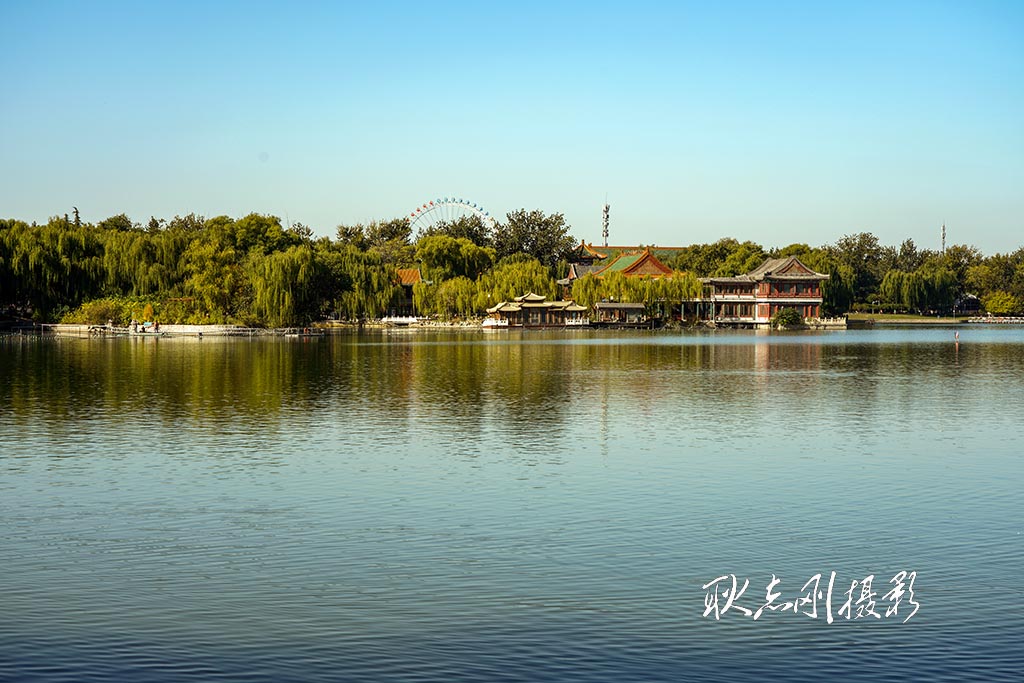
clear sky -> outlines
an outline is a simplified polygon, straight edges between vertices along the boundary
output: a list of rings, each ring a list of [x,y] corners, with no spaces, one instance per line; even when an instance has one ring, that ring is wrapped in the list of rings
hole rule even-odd
[[[333,236],[335,225],[401,216],[436,196],[467,197],[499,217],[518,207],[564,213],[576,236],[599,243],[602,203],[611,203],[611,243],[682,245],[730,236],[771,246],[830,243],[845,234],[870,230],[888,245],[910,237],[921,247],[938,248],[941,222],[947,223],[948,243],[972,243],[988,254],[1024,245],[1024,2],[870,2],[300,2],[71,2],[0,0],[0,216],[40,222],[79,206],[83,220],[96,221],[124,211],[135,221],[195,212],[206,216],[269,213],[308,224],[319,234]]]

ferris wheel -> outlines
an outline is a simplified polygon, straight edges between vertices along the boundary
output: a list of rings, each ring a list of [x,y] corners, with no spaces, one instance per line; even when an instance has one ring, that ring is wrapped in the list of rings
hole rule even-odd
[[[493,229],[496,224],[495,220],[482,206],[462,198],[445,197],[432,200],[415,209],[409,216],[410,227],[415,230],[428,230],[432,227],[444,223],[449,223],[463,218],[475,216],[480,219],[486,228]]]

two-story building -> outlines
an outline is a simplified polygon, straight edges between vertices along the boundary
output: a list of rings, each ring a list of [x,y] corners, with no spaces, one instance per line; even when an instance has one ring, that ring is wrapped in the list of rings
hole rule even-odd
[[[804,319],[815,319],[821,317],[822,297],[822,283],[829,279],[829,275],[812,270],[795,257],[768,259],[752,272],[732,277],[712,277],[702,279],[709,289],[708,295],[711,305],[712,320],[718,325],[768,327],[773,316],[782,308],[795,308]]]

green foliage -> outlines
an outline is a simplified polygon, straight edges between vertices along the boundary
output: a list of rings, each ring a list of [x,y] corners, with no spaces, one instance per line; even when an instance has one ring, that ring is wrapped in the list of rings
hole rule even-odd
[[[276,252],[268,255],[254,254],[248,264],[253,293],[252,312],[256,317],[270,325],[279,327],[309,321],[317,310],[313,299],[316,276],[316,265],[312,248],[305,246],[294,246],[283,252]]]
[[[105,325],[110,321],[116,326],[127,326],[131,320],[146,321],[154,320],[169,321],[160,317],[156,312],[160,307],[160,303],[137,297],[106,297],[88,301],[61,317],[60,322],[76,324]]]
[[[626,277],[620,272],[613,272],[604,277],[599,278],[589,273],[574,282],[572,288],[572,298],[576,303],[591,309],[594,304],[603,300],[613,300],[622,302],[643,303],[650,314],[666,315],[672,306],[698,298],[702,295],[704,287],[699,278],[691,273],[675,271],[670,277],[654,278],[649,277],[631,278]]]
[[[345,225],[338,225],[336,232],[338,242],[345,246],[351,246],[357,249],[362,250],[366,248],[366,239],[362,225],[349,226]]]
[[[97,224],[97,229],[105,231],[131,231],[135,226],[129,217],[123,213],[105,219]]]
[[[766,256],[761,246],[748,241],[734,247],[719,267],[715,269],[713,275],[720,277],[730,277],[749,272],[757,267],[765,260]]]
[[[414,285],[413,298],[418,310],[445,317],[479,314],[487,307],[530,291],[552,298],[559,294],[552,275],[566,273],[564,255],[576,245],[561,214],[518,210],[492,234],[474,216],[433,227],[412,244],[406,218],[338,228],[337,239],[313,239],[312,230],[298,223],[284,229],[278,217],[252,214],[239,219],[223,216],[206,219],[193,213],[166,221],[153,216],[144,228],[120,213],[93,225],[61,215],[41,225],[0,219],[0,304],[42,321],[68,316],[105,323],[111,317],[145,318],[141,309],[126,313],[120,301],[149,301],[162,322],[247,322],[282,325],[306,322],[333,312],[350,319],[375,318],[387,312],[398,292],[395,269],[419,263],[425,277],[435,283]],[[765,256],[796,256],[810,268],[831,275],[822,288],[824,313],[837,314],[878,301],[895,310],[950,311],[955,300],[968,292],[979,296],[991,312],[1015,312],[1024,300],[1024,250],[984,257],[973,247],[955,244],[943,253],[920,249],[908,238],[898,248],[882,246],[871,233],[859,233],[818,248],[796,243],[767,253],[759,244],[727,238],[708,244],[693,244],[662,259],[678,271],[671,278],[584,277],[574,283],[573,298],[587,307],[605,298],[644,303],[652,314],[703,294],[699,276],[739,274],[754,269]]]
[[[489,247],[481,247],[466,238],[454,238],[441,234],[422,237],[417,244],[415,257],[417,261],[421,262],[427,279],[441,281],[456,277],[466,277],[474,280],[481,273],[493,266],[495,261],[495,251]]]
[[[557,285],[546,267],[539,261],[533,258],[524,257],[504,260],[493,269],[482,274],[477,281],[476,311],[481,311],[502,301],[510,301],[516,296],[531,292],[553,299],[557,296]]]
[[[955,298],[956,286],[955,275],[945,267],[934,268],[934,264],[926,264],[921,268],[911,272],[905,272],[898,270],[890,270],[882,280],[878,293],[881,301],[908,311],[924,311],[950,308]]]
[[[225,225],[229,238],[228,240],[237,252],[243,254],[255,251],[265,254],[284,250],[302,242],[301,238],[296,234],[285,230],[282,226],[279,218],[252,213],[238,220]]]
[[[853,276],[853,293],[856,300],[863,301],[869,293],[875,291],[883,278],[887,269],[884,264],[885,251],[878,241],[877,237],[870,233],[860,233],[855,235],[847,235],[838,240],[832,251],[839,262],[852,270]]]
[[[196,301],[204,320],[214,323],[227,323],[241,308],[246,282],[238,253],[232,246],[202,237],[190,243],[183,255],[183,267],[186,278],[183,285],[185,293]]]
[[[476,284],[468,278],[461,276],[445,281],[436,287],[432,299],[432,306],[428,312],[445,320],[460,317],[471,317],[478,312],[475,304],[477,292]]]
[[[350,246],[340,252],[340,262],[334,265],[344,271],[347,286],[339,291],[334,307],[339,316],[346,319],[355,320],[380,317],[386,313],[390,302],[400,290],[395,270],[384,263],[379,254],[373,251],[363,252]]]
[[[75,307],[82,301],[100,294],[104,275],[102,259],[103,245],[97,233],[85,224],[77,227],[63,219],[52,219],[46,226],[31,226],[19,221],[3,221],[0,228],[0,302],[30,311],[37,320],[48,320],[51,313],[62,307]]]
[[[803,324],[803,318],[799,311],[794,308],[787,307],[779,309],[772,317],[771,323],[774,327],[781,328],[796,326]]]
[[[337,226],[337,239],[344,246],[349,246],[358,250],[373,252],[382,264],[398,267],[408,266],[413,263],[415,250],[410,242],[411,228],[407,217],[388,220],[371,222],[367,225],[359,224],[350,226],[344,225]]]
[[[591,310],[595,304],[601,301],[604,296],[603,285],[602,281],[589,272],[582,277],[576,280],[572,284],[572,298],[576,303]]]
[[[578,241],[569,234],[570,229],[561,213],[546,215],[538,210],[527,212],[524,208],[507,214],[507,223],[496,226],[493,242],[497,258],[502,259],[513,254],[522,253],[531,256],[548,268],[553,270],[561,258],[575,247]]]
[[[762,246],[748,241],[741,243],[732,238],[724,238],[709,244],[695,244],[677,252],[674,257],[666,259],[666,264],[677,270],[695,273],[697,277],[720,276],[732,276],[747,272],[760,264],[766,256]]]
[[[443,221],[424,230],[418,235],[419,242],[425,237],[441,235],[457,239],[463,238],[468,240],[480,247],[487,247],[492,245],[492,235],[490,230],[479,216],[472,215],[460,217],[451,221]]]
[[[1008,292],[1002,290],[998,290],[988,294],[982,298],[982,303],[986,311],[994,315],[1004,315],[1022,312],[1022,308],[1021,300],[1017,297]]]

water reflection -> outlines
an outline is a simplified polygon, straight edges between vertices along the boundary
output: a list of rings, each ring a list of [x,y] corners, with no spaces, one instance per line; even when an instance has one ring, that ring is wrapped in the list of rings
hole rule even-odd
[[[787,673],[814,679],[822,668],[864,681],[885,672],[862,665],[860,652],[884,653],[886,663],[924,678],[998,678],[1012,669],[1008,646],[1023,635],[989,594],[991,586],[1013,585],[1021,557],[1017,515],[1024,395],[1024,333],[965,332],[958,351],[943,331],[807,334],[550,332],[487,337],[480,333],[352,334],[313,340],[6,340],[0,348],[0,554],[4,559],[0,658],[39,678],[126,677],[172,680],[199,670],[210,680],[383,679],[676,680],[681,670],[713,675],[715,658],[729,660],[731,679],[762,680],[766,660],[794,663]],[[730,570],[766,579],[774,572],[790,581],[832,568],[848,576],[916,568],[922,578],[920,626],[899,630],[781,620],[755,624],[702,621],[700,584]]]
[[[71,340],[7,343],[0,357],[0,397],[11,420],[43,417],[52,436],[70,438],[77,423],[101,419],[116,427],[132,422],[170,427],[190,423],[228,430],[257,425],[262,432],[279,430],[285,420],[328,419],[341,424],[367,417],[373,426],[397,429],[416,423],[453,423],[469,438],[477,438],[488,428],[500,430],[516,444],[538,439],[556,442],[570,423],[613,410],[642,416],[663,401],[683,401],[698,413],[710,401],[727,415],[759,408],[770,411],[776,401],[798,410],[804,403],[832,404],[870,422],[919,399],[921,386],[942,381],[943,399],[954,402],[962,389],[992,394],[1021,368],[1019,344],[985,344],[956,349],[949,343],[849,343],[839,336],[827,340],[754,336],[637,336],[614,340],[599,336],[546,336],[493,340],[474,335],[408,336],[397,339],[377,335],[351,335],[299,344],[278,340]]]

